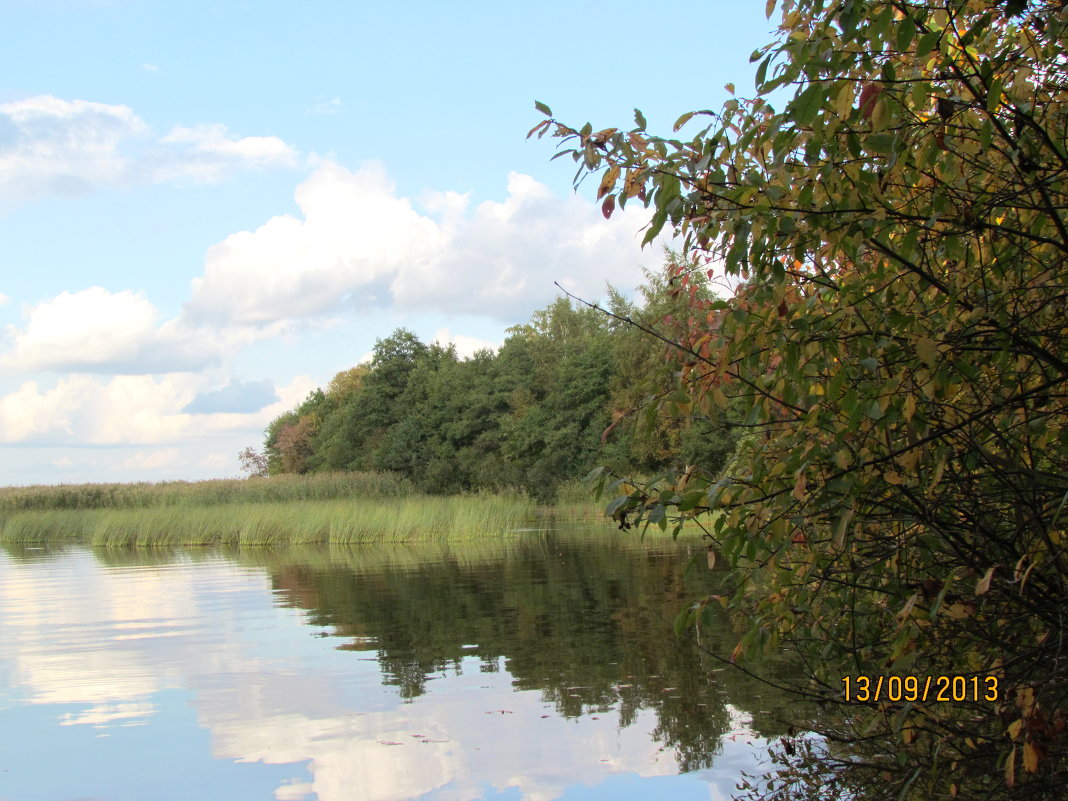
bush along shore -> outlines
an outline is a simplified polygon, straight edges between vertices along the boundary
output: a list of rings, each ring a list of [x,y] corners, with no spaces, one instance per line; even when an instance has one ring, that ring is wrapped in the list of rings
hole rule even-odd
[[[439,496],[419,492],[403,479],[376,473],[341,473],[256,479],[124,484],[95,484],[0,488],[0,541],[24,544],[78,543],[106,547],[186,545],[269,545],[273,543],[358,543],[507,537],[519,529],[550,527],[558,521],[604,520],[599,508],[580,486],[561,493],[559,506],[540,506],[520,491]]]

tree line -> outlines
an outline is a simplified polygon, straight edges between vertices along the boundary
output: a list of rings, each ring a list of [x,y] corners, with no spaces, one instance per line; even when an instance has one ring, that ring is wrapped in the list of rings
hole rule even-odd
[[[669,279],[665,271],[649,275],[635,302],[610,287],[606,311],[562,297],[532,315],[528,322],[512,327],[500,349],[484,349],[463,360],[452,345],[425,342],[404,327],[376,341],[370,361],[337,373],[326,387],[314,390],[300,405],[274,419],[267,428],[259,472],[270,475],[335,471],[384,471],[404,476],[422,490],[435,493],[519,489],[542,501],[552,500],[560,483],[582,477],[597,466],[644,475],[697,463],[706,471],[717,471],[732,453],[737,435],[728,413],[670,409],[649,402],[680,388],[678,366],[666,345],[623,320],[644,319],[671,335],[670,327],[692,299]],[[702,298],[715,298],[706,280],[698,289]],[[244,461],[251,462],[256,453],[245,451]],[[678,258],[667,253],[668,268]]]

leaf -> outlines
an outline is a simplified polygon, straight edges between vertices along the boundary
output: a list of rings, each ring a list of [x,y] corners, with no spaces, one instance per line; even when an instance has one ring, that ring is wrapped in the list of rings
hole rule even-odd
[[[1005,765],[1004,773],[1006,786],[1012,788],[1015,784],[1015,778],[1016,746],[1014,745],[1010,752]]]
[[[542,131],[546,130],[551,124],[551,120],[545,120],[540,122],[536,126],[532,127],[526,136],[526,139],[529,139],[535,132]]]
[[[990,587],[992,576],[997,566],[991,566],[977,583],[975,590],[975,595],[979,596],[988,592]]]
[[[1034,773],[1038,770],[1039,758],[1036,746],[1030,742],[1024,744],[1023,753],[1023,765],[1025,770],[1029,773]]]
[[[674,632],[676,637],[681,637],[686,628],[691,625],[695,617],[696,605],[687,608],[678,613],[675,617],[673,624]]]
[[[922,36],[917,44],[916,53],[917,58],[922,59],[932,52],[936,46],[942,34],[940,30],[932,30]]]
[[[928,338],[921,338],[916,341],[916,350],[918,355],[928,367],[933,369],[938,364],[938,349],[936,343],[932,340]]]
[[[673,131],[677,132],[697,113],[691,111],[683,114],[676,120],[673,126]]]
[[[647,128],[647,123],[646,119],[642,113],[639,109],[635,108],[634,111],[634,117],[636,125],[639,131],[643,131]]]
[[[775,9],[777,0],[767,0],[765,11],[766,17],[768,19],[770,19]]]
[[[605,507],[605,515],[613,519],[616,519],[616,513],[626,504],[631,500],[629,496],[624,495],[615,498]]]
[[[874,101],[870,118],[874,130],[883,130],[888,126],[890,119],[890,108],[889,103],[885,97],[880,97]]]
[[[867,82],[863,88],[859,100],[859,109],[862,115],[865,119],[871,121],[876,101],[883,90],[879,84],[872,82]]]
[[[535,109],[547,116],[550,117],[552,116],[552,112],[550,108],[544,103],[540,101],[535,100],[534,107],[535,105]]]
[[[788,111],[796,122],[802,125],[809,125],[815,117],[825,96],[826,90],[822,84],[814,83],[801,92],[790,104]]]
[[[598,189],[597,198],[600,199],[612,191],[620,173],[620,165],[614,165],[604,172]]]
[[[604,200],[601,207],[601,212],[605,219],[610,219],[615,208],[615,195],[608,195]]]

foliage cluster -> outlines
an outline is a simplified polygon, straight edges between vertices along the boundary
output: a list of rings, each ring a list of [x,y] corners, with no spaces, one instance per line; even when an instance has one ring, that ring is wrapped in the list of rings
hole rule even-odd
[[[650,394],[671,394],[664,387],[678,386],[678,367],[665,354],[665,347],[619,320],[642,315],[661,323],[685,302],[661,275],[650,275],[639,307],[614,290],[609,302],[616,318],[561,297],[522,325],[514,326],[499,351],[482,350],[469,359],[459,359],[453,346],[427,345],[403,328],[376,343],[371,361],[337,374],[326,389],[313,391],[301,405],[275,419],[267,428],[264,452],[269,475],[326,471],[389,471],[409,479],[422,490],[436,493],[517,488],[544,502],[553,498],[560,483],[585,475],[595,464],[608,463],[618,470],[653,471],[697,461],[713,472],[733,449],[733,436],[725,414],[662,409],[663,414],[636,415]],[[710,289],[702,284],[699,297],[712,299]]]
[[[755,52],[757,96],[679,117],[676,132],[695,119],[710,123],[688,139],[651,136],[640,113],[632,130],[574,128],[547,116],[531,133],[556,135],[579,166],[577,179],[596,171],[605,215],[635,198],[654,210],[646,241],[670,225],[687,243],[674,277],[685,283],[716,261],[741,284],[729,302],[694,296],[678,343],[689,405],[709,412],[741,402],[749,434],[723,477],[665,475],[654,482],[602,484],[619,495],[610,507],[619,519],[658,522],[717,511],[713,529],[738,578],[737,590],[690,609],[681,622],[697,621],[716,600],[736,609],[751,625],[734,658],[759,646],[796,648],[810,665],[804,692],[841,705],[843,675],[996,676],[999,698],[937,705],[892,698],[847,706],[824,722],[827,748],[785,748],[782,772],[748,789],[753,798],[805,797],[814,784],[825,798],[1060,798],[1068,782],[1068,664],[1061,650],[1068,631],[1068,133],[1068,14],[1063,0],[846,0],[784,0],[779,39]]]

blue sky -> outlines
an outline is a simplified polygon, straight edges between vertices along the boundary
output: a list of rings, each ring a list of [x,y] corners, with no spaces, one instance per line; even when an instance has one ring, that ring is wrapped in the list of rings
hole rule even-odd
[[[0,66],[0,484],[211,478],[238,475],[237,451],[261,443],[265,424],[370,352],[376,340],[405,325],[426,341],[453,341],[461,353],[502,342],[507,329],[556,297],[553,280],[592,298],[609,282],[630,290],[661,260],[656,249],[638,249],[643,213],[633,207],[605,222],[588,192],[572,193],[572,162],[551,161],[553,142],[523,139],[540,117],[532,102],[546,101],[560,119],[602,127],[631,125],[635,105],[661,133],[685,110],[720,106],[732,80],[744,95],[753,84],[748,54],[772,38],[763,3],[497,2],[169,2],[152,0],[0,0],[4,26]]]

